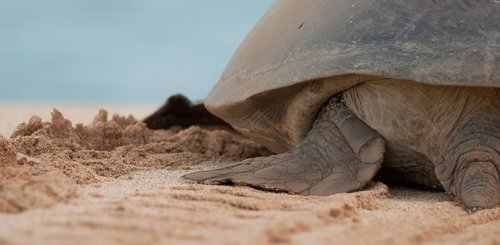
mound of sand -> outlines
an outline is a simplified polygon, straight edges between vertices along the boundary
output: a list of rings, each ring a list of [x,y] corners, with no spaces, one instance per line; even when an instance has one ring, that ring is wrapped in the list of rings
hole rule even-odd
[[[230,131],[219,129],[205,129],[194,126],[185,129],[181,128],[166,130],[151,130],[143,123],[130,116],[126,117],[115,115],[110,121],[106,111],[101,110],[90,125],[77,124],[73,127],[71,122],[63,117],[60,112],[54,109],[51,122],[43,122],[39,117],[34,117],[27,123],[20,124],[12,135],[10,139],[0,138],[0,212],[18,212],[36,207],[49,207],[58,202],[66,201],[77,196],[78,185],[98,182],[100,177],[116,177],[127,174],[133,171],[149,169],[185,169],[211,159],[235,160],[270,154],[265,148]]]

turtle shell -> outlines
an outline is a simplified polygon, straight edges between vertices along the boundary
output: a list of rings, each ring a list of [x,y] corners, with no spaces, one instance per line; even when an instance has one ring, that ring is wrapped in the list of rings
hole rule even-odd
[[[205,101],[207,109],[230,124],[236,129],[276,152],[282,152],[296,145],[308,132],[322,104],[332,95],[363,82],[379,79],[409,80],[434,85],[500,87],[500,0],[444,0],[440,1],[388,0],[367,1],[363,0],[278,0],[252,30],[232,58],[218,83],[209,94]]]

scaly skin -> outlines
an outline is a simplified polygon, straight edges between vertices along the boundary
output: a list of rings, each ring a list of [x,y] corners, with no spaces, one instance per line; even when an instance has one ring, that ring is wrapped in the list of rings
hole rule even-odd
[[[384,142],[381,136],[356,117],[347,107],[334,98],[328,104],[324,106],[313,127],[304,140],[293,149],[285,153],[264,157],[248,159],[234,165],[220,169],[193,173],[183,176],[188,179],[206,183],[215,184],[231,183],[246,185],[268,190],[281,191],[306,195],[329,195],[341,192],[353,191],[362,187],[371,180],[381,166],[384,150]]]
[[[499,176],[500,164],[500,105],[487,102],[488,94],[482,94],[481,98],[475,100],[477,102],[469,106],[470,110],[463,114],[460,121],[456,125],[449,138],[448,143],[442,152],[436,163],[436,173],[441,182],[446,190],[453,195],[469,209],[474,210],[488,208],[495,206],[500,201],[500,180]],[[471,100],[475,99],[471,95]],[[499,95],[496,102],[500,99]]]

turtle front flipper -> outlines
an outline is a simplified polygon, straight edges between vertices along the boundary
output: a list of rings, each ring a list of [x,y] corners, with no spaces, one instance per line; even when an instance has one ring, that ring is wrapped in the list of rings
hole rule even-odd
[[[187,174],[183,178],[209,184],[224,184],[231,183],[239,185],[246,185],[266,190],[281,191],[306,195],[328,195],[356,190],[362,187],[373,178],[381,165],[385,149],[383,137],[358,118],[337,98],[332,98],[322,109],[311,130],[301,143],[287,152],[267,157],[261,157],[248,159],[230,166],[218,169]]]

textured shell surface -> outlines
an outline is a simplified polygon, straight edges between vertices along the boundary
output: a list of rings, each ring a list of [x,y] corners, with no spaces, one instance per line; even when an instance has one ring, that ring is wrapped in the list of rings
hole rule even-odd
[[[369,1],[359,0],[278,0],[248,35],[234,55],[219,81],[205,100],[205,104],[210,111],[232,125],[238,130],[277,152],[282,152],[296,144],[309,129],[320,106],[332,95],[362,82],[383,78],[406,80],[436,85],[500,87],[500,0],[454,0],[432,1],[392,0]]]

